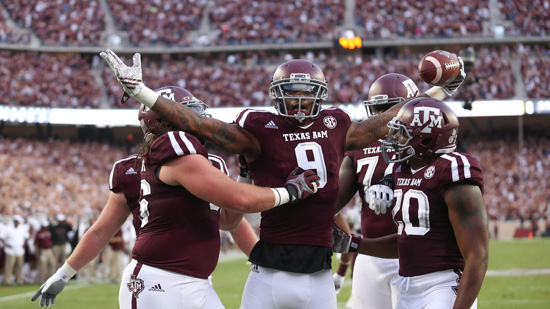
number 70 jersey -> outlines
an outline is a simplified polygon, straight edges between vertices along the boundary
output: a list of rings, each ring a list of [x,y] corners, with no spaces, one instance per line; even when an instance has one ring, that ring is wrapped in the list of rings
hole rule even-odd
[[[332,246],[332,225],[334,218],[334,208],[338,191],[339,177],[339,169],[344,153],[346,135],[351,122],[349,115],[339,108],[324,108],[310,126],[300,127],[288,123],[284,117],[270,112],[246,109],[241,112],[235,120],[236,124],[245,129],[255,136],[260,145],[260,154],[256,160],[248,164],[252,176],[256,185],[268,187],[282,187],[291,171],[297,166],[305,170],[311,169],[315,171],[320,178],[318,193],[296,204],[280,206],[262,213],[260,238],[263,242],[283,244],[313,245],[328,247]]]
[[[464,269],[464,260],[458,246],[449,217],[448,210],[443,194],[449,187],[459,184],[468,184],[480,187],[483,193],[483,173],[478,160],[465,153],[452,152],[439,157],[432,163],[415,172],[411,171],[409,165],[396,163],[393,172],[395,187],[394,191],[395,203],[392,211],[394,220],[397,224],[399,262],[400,266],[399,273],[402,276],[410,277],[448,269]]]

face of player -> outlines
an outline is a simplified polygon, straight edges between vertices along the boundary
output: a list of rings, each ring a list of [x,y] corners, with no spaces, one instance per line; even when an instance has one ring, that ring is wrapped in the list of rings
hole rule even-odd
[[[300,91],[284,90],[284,95],[285,97],[284,102],[288,115],[295,116],[298,117],[287,117],[287,120],[292,123],[299,126],[303,126],[309,124],[314,120],[312,118],[308,118],[302,117],[306,115],[311,115],[314,105],[316,93],[312,92]]]

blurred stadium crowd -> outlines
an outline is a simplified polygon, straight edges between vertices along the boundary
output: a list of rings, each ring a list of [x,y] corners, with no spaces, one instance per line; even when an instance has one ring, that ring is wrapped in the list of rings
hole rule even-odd
[[[0,89],[7,105],[75,108],[134,108],[120,103],[121,91],[120,85],[104,65],[98,65],[98,56],[75,54],[53,54],[47,53],[0,51]],[[175,85],[192,90],[194,95],[214,107],[247,106],[266,106],[271,104],[266,90],[274,68],[281,59],[280,55],[261,53],[239,53],[226,56],[207,58],[187,54],[178,60],[166,55],[157,60],[143,57],[143,66],[148,68],[144,78],[147,85],[153,89],[166,85]],[[472,81],[469,91],[478,99],[509,99],[518,97],[515,86],[517,80],[523,80],[521,86],[525,91],[527,98],[550,98],[550,45],[533,45],[513,49],[507,46],[485,46],[476,48],[476,61],[468,76]],[[329,102],[353,103],[365,100],[368,89],[374,80],[387,72],[401,72],[413,78],[422,92],[429,87],[418,78],[416,65],[424,54],[412,54],[406,51],[398,55],[388,55],[381,58],[359,53],[343,57],[322,51],[304,53],[301,57],[315,60],[325,72],[329,85]],[[522,69],[516,73],[513,69],[513,61]],[[101,95],[103,89],[106,97]]]
[[[549,9],[550,4],[545,0],[523,1],[516,0],[480,1],[400,1],[386,0],[374,2],[351,2],[331,0],[303,0],[290,2],[246,0],[242,1],[224,0],[213,1],[203,0],[180,1],[176,0],[121,0],[113,1],[91,0],[52,1],[34,0],[1,0],[3,10],[17,26],[9,27],[6,16],[0,18],[0,42],[30,44],[32,34],[45,45],[85,46],[102,45],[107,38],[102,32],[118,33],[119,38],[134,46],[189,46],[197,44],[231,45],[261,43],[303,43],[333,40],[335,31],[342,26],[357,28],[367,39],[421,38],[432,37],[438,38],[472,36],[478,36],[500,27],[509,35],[546,35],[550,32]],[[200,34],[208,36],[206,40]]]
[[[118,107],[120,87],[98,58],[97,53],[77,53],[74,48],[106,46],[167,48],[213,46],[252,46],[287,43],[301,44],[333,42],[343,29],[352,29],[357,36],[382,42],[395,40],[481,38],[497,36],[502,30],[507,36],[546,37],[550,29],[549,2],[541,0],[526,2],[510,0],[487,1],[449,1],[399,2],[395,1],[359,2],[354,6],[336,0],[311,0],[282,3],[278,1],[215,1],[201,0],[179,1],[171,0],[157,1],[135,0],[103,1],[87,0],[58,1],[2,0],[0,8],[0,43],[19,46],[18,50],[5,50],[0,53],[1,91],[6,105],[82,108],[101,108]],[[190,54],[180,56],[167,53],[144,59],[144,66],[149,68],[144,80],[152,88],[172,84],[192,89],[194,94],[212,106],[261,106],[270,104],[265,89],[274,65],[278,65],[284,55],[260,51],[248,52],[235,51],[216,55]],[[530,45],[476,45],[473,49],[477,59],[469,75],[472,80],[471,93],[478,99],[529,98],[534,99],[550,97],[550,46],[546,43]],[[331,91],[329,102],[353,103],[362,101],[369,86],[380,75],[393,71],[416,77],[416,82],[421,85],[413,66],[424,55],[405,49],[395,54],[349,54],[343,60],[332,48],[304,53],[301,57],[314,58],[327,75]],[[67,46],[67,54],[32,51],[35,47]],[[457,46],[452,52],[461,53]]]
[[[469,83],[466,90],[457,92],[457,100],[465,93],[478,100],[507,99],[550,99],[550,0],[446,1],[375,1],[300,0],[291,2],[272,1],[194,0],[68,0],[0,0],[0,81],[1,105],[70,108],[137,108],[119,104],[123,90],[93,48],[108,46],[126,48],[191,48],[226,47],[228,51],[217,53],[152,53],[142,57],[145,83],[152,89],[168,85],[185,87],[211,107],[271,106],[268,89],[273,70],[285,59],[299,57],[314,60],[325,73],[330,88],[328,103],[356,104],[365,100],[371,83],[386,72],[397,72],[410,76],[423,92],[429,87],[418,78],[416,65],[424,54],[396,42],[419,39],[456,39],[457,44],[440,48],[461,54],[467,49],[475,55],[475,61],[468,72]],[[26,248],[27,260],[33,261],[35,235],[45,221],[55,226],[61,213],[74,226],[73,234],[81,235],[91,220],[99,214],[108,197],[108,176],[113,163],[135,151],[126,146],[98,141],[43,140],[0,136],[0,164],[3,168],[0,180],[0,235],[13,224],[16,215],[30,232]],[[550,234],[548,211],[550,200],[550,142],[547,130],[527,133],[522,145],[514,134],[487,137],[469,136],[461,140],[463,150],[479,158],[485,174],[485,201],[491,220],[528,220],[545,222],[547,230],[538,231],[538,235]],[[338,53],[333,43],[344,29],[351,29],[364,39],[395,43],[387,51]],[[461,38],[481,40],[504,34],[508,37],[527,37],[530,44],[469,44]],[[304,44],[305,48],[292,52],[259,47],[272,44]],[[225,158],[233,178],[238,174],[237,158],[216,152]],[[50,52],[47,47],[67,47],[65,52]],[[326,48],[306,48],[324,42]],[[129,53],[123,55],[127,64],[131,61]],[[0,247],[0,268],[4,256]],[[440,49],[435,42],[431,49]]]

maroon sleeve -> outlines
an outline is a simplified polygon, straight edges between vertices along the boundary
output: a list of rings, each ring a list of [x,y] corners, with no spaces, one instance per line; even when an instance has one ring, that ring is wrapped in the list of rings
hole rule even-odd
[[[192,135],[182,131],[171,131],[164,134],[155,140],[151,146],[149,158],[149,163],[152,165],[158,165],[169,161],[181,156],[192,154],[199,154],[208,159],[208,155],[204,147],[197,138]]]
[[[445,169],[450,172],[440,174],[440,181],[443,185],[441,187],[442,193],[450,186],[458,183],[475,185],[480,187],[480,188],[483,193],[483,174],[482,169],[477,159],[465,153],[454,152],[449,154],[442,155],[441,158],[448,161],[448,165]]]

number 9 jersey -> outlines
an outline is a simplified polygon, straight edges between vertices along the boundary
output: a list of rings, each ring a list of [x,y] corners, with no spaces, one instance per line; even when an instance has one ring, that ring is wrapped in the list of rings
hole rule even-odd
[[[297,166],[305,170],[311,169],[315,171],[320,178],[318,193],[313,195],[293,206],[283,206],[262,212],[260,238],[264,243],[310,245],[328,247],[332,247],[332,225],[334,218],[334,208],[339,186],[339,169],[344,153],[346,135],[351,122],[349,115],[341,109],[335,108],[326,108],[321,111],[318,117],[309,125],[301,127],[288,123],[285,118],[270,112],[244,109],[237,117],[235,121],[238,125],[254,135],[260,144],[259,156],[252,162],[248,162],[250,171],[256,185],[268,187],[280,187],[284,185],[287,176]]]

